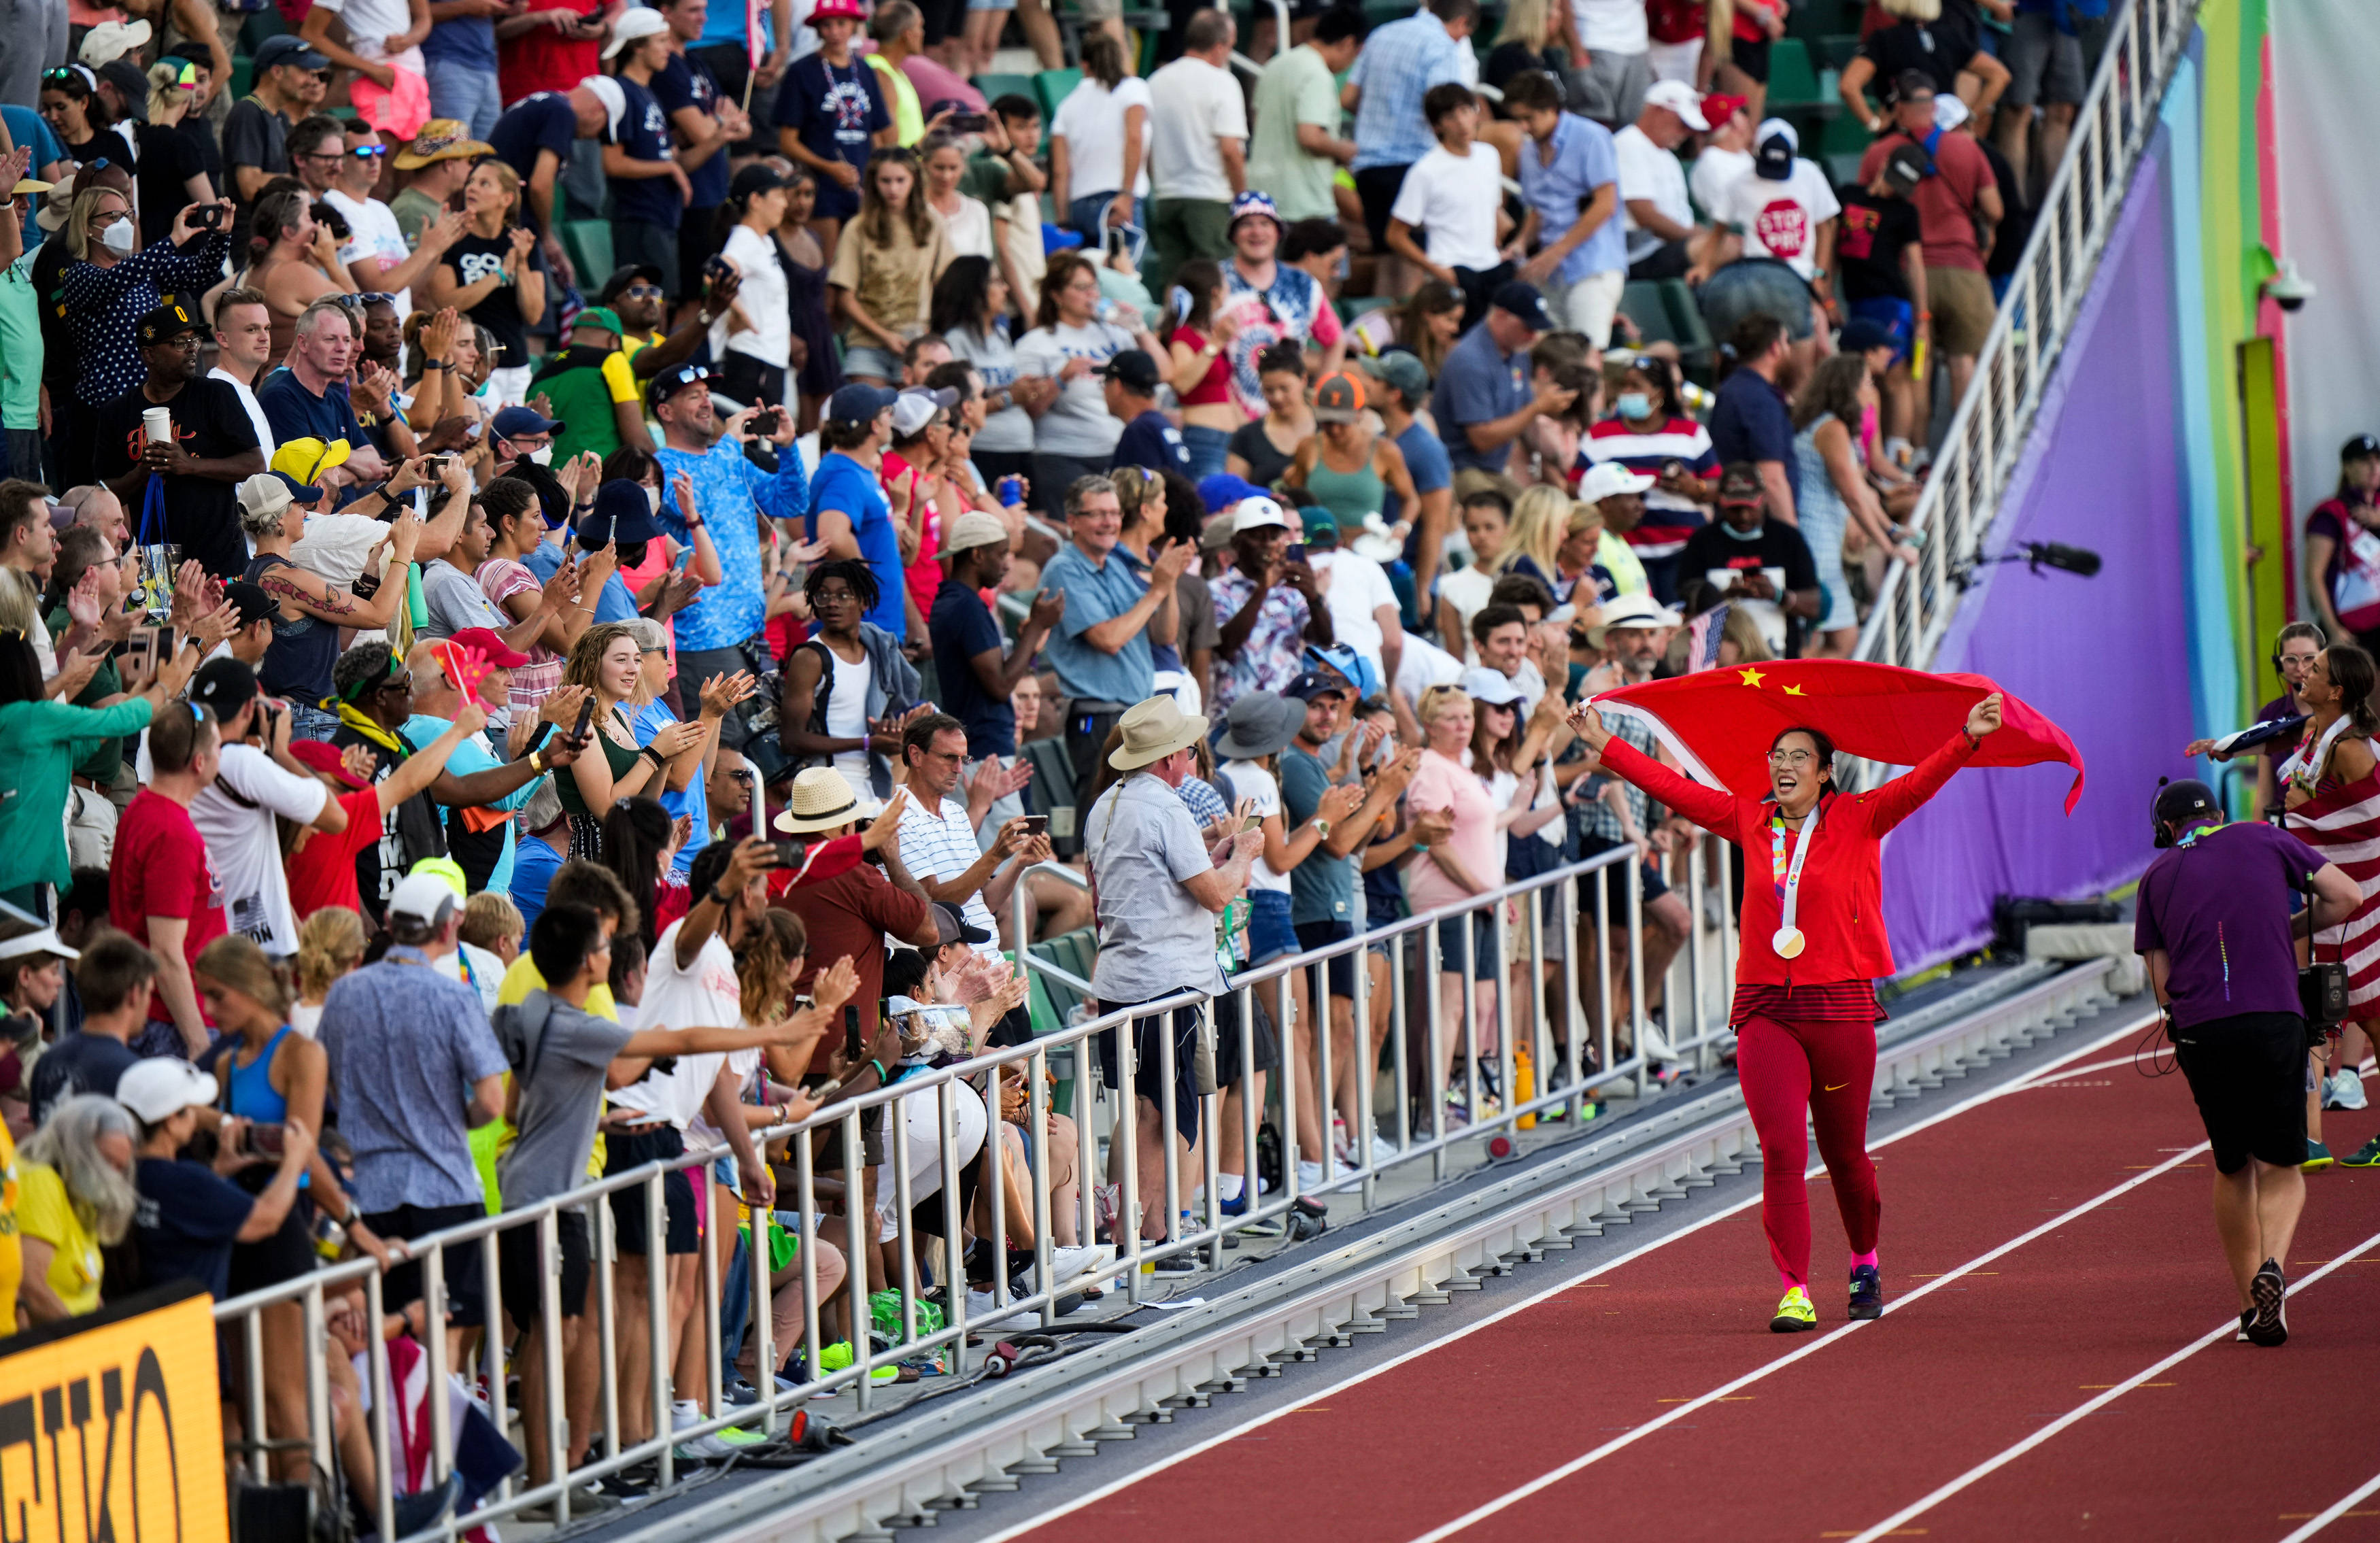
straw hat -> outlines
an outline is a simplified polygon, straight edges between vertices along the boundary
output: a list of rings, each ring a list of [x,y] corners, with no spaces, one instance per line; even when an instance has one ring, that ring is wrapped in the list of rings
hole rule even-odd
[[[813,767],[798,772],[790,784],[786,806],[772,821],[777,832],[791,835],[835,829],[873,816],[872,801],[863,802],[854,792],[849,781],[831,767]]]
[[[1209,720],[1204,716],[1185,716],[1171,696],[1159,696],[1134,705],[1119,720],[1123,744],[1109,757],[1111,765],[1121,772],[1146,767],[1194,744],[1208,731]]]

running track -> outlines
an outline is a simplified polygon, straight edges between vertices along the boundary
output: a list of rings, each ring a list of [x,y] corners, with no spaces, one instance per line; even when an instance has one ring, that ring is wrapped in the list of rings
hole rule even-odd
[[[1484,1543],[1490,1539],[2004,1538],[2380,1539],[2380,1446],[2370,1440],[2371,1393],[2380,1365],[2380,1174],[2339,1169],[2314,1175],[2289,1267],[2291,1344],[2275,1352],[2232,1343],[2231,1289],[2208,1214],[2211,1164],[2182,1079],[2143,1080],[2129,1064],[2130,1035],[1993,1097],[1914,1126],[1876,1151],[1886,1206],[1881,1252],[1892,1306],[1880,1323],[1844,1325],[1840,1230],[1825,1179],[1811,1179],[1819,1332],[1779,1337],[1765,1329],[1778,1292],[1754,1206],[1742,1204],[1439,1343],[1370,1370],[999,1536],[1045,1543],[1110,1543],[1117,1536],[1298,1539],[1300,1543]],[[2331,1149],[2350,1152],[2380,1126],[2380,1109],[2325,1117]]]

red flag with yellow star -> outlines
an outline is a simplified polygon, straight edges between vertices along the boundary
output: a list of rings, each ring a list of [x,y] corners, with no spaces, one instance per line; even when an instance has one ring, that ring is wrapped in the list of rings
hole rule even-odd
[[[1766,757],[1777,735],[1791,727],[1814,728],[1829,735],[1840,751],[1891,766],[1912,766],[1960,731],[1973,705],[2000,687],[1985,676],[1966,674],[1934,674],[1881,664],[1842,660],[1797,660],[1706,669],[1694,674],[1616,688],[1594,699],[1601,711],[1641,717],[1689,771],[1706,782],[1755,798],[1769,788]],[[1971,766],[2019,766],[2053,761],[2072,765],[2077,772],[2064,804],[2070,815],[2083,785],[2083,760],[2069,735],[2037,711],[2003,690],[2003,727],[1985,739]]]

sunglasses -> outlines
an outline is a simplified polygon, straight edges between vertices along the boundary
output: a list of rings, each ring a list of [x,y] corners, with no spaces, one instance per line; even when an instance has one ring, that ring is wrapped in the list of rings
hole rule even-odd
[[[375,159],[386,156],[389,152],[387,146],[379,144],[352,146],[345,152],[351,157],[360,159]]]
[[[627,295],[659,297],[663,293],[658,286],[647,283],[638,283],[625,287],[621,292]]]

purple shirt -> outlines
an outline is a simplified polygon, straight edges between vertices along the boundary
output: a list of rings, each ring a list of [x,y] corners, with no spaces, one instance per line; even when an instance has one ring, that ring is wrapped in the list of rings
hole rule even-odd
[[[2293,897],[2326,860],[2301,840],[2274,827],[2257,822],[2201,828],[2194,839],[2157,855],[2141,881],[2135,929],[2135,951],[2165,950],[2168,957],[2168,992],[2176,1028],[2248,1014],[2300,1014],[2296,957],[2290,931]]]

